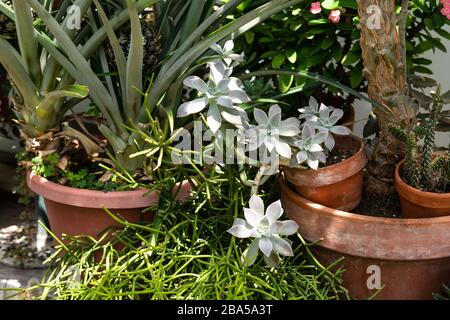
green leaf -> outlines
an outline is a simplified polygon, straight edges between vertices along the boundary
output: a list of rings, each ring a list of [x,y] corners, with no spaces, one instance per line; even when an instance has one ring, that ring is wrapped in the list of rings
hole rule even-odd
[[[317,19],[308,21],[308,25],[312,25],[327,24],[329,23],[328,19],[321,18],[323,19]]]
[[[420,73],[428,74],[432,75],[434,73],[431,70],[425,67],[421,66],[414,66],[413,71]]]
[[[340,7],[346,8],[357,9],[358,9],[358,5],[357,0],[339,0],[338,2]]]
[[[322,7],[329,10],[337,9],[339,7],[340,1],[336,0],[326,0],[321,3],[321,5]]]
[[[442,14],[434,12],[432,18],[435,26],[435,30],[437,33],[437,30],[441,28],[445,25],[446,21],[446,19]]]
[[[254,40],[254,33],[250,31],[249,31],[245,33],[245,38],[248,44],[252,44]]]
[[[412,61],[414,64],[429,65],[433,62],[432,61],[428,59],[424,58],[414,58],[416,59],[412,59]]]
[[[279,53],[273,58],[272,63],[272,67],[275,69],[279,69],[281,65],[285,62],[286,57],[284,53]]]
[[[350,51],[343,57],[342,62],[341,60],[342,65],[347,66],[352,64],[360,60],[360,55],[359,55],[354,52]]]
[[[262,54],[260,57],[263,58],[275,57],[279,52],[278,50],[271,50],[273,51],[268,51]]]
[[[301,21],[296,21],[292,23],[290,23],[289,27],[292,31],[296,31],[302,26],[303,22]]]
[[[327,37],[322,41],[321,45],[321,49],[323,49],[324,50],[329,48],[334,43],[334,39],[331,37]]]
[[[351,72],[351,86],[352,88],[356,88],[359,86],[363,79],[362,71],[361,68],[353,68]]]
[[[297,53],[295,49],[291,49],[291,48],[286,50],[286,57],[291,63],[295,63],[297,59]]]
[[[450,40],[450,33],[447,31],[443,29],[437,28],[438,29],[433,30],[441,36],[448,40]]]
[[[294,76],[284,75],[280,75],[278,79],[279,87],[280,87],[280,91],[283,93],[287,92],[291,87],[294,79]]]
[[[432,19],[428,18],[425,18],[424,21],[425,24],[428,29],[433,30],[435,27],[433,22]]]
[[[269,37],[263,37],[259,39],[259,42],[262,43],[270,43],[274,41],[274,39]]]

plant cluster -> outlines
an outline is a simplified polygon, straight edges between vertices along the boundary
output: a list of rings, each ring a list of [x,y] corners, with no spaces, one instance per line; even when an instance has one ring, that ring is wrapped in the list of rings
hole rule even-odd
[[[346,289],[342,287],[342,269],[335,273],[321,265],[310,252],[311,245],[305,243],[301,237],[293,237],[295,256],[289,257],[281,263],[279,268],[268,267],[263,261],[256,261],[250,268],[240,260],[246,244],[228,234],[227,230],[233,219],[244,209],[249,191],[237,178],[237,168],[227,166],[223,173],[211,172],[208,181],[197,180],[198,184],[197,193],[185,203],[175,202],[170,191],[177,181],[191,174],[186,170],[178,179],[171,178],[162,185],[160,204],[154,210],[160,228],[156,229],[154,224],[130,224],[112,212],[108,213],[125,227],[122,231],[115,231],[113,242],[83,237],[67,237],[58,247],[42,284],[29,288],[29,292],[40,292],[38,299],[65,299],[140,300],[155,299],[159,300],[174,299],[242,299],[246,300],[261,299],[338,299],[348,297]],[[261,190],[261,197],[269,201],[273,198],[268,190]]]
[[[315,1],[304,2],[276,14],[236,40],[237,48],[244,51],[248,59],[245,67],[252,69],[268,69],[315,72],[361,92],[367,91],[367,82],[363,77],[363,65],[360,40],[358,5],[356,0],[337,1],[333,0]],[[445,29],[450,23],[439,11],[440,5],[438,0],[430,1],[408,1],[408,12],[405,31],[406,61],[409,78],[412,84],[420,84],[418,78],[433,74],[428,67],[432,61],[423,57],[424,53],[433,50],[447,51],[441,39],[450,39],[450,35]],[[350,95],[344,99],[336,96],[345,93],[334,86],[321,83],[316,80],[287,74],[272,76],[274,85],[261,86],[260,90],[252,92],[254,98],[270,95],[278,96],[280,92],[291,94],[303,93],[300,99],[313,95],[326,104],[346,110],[353,101],[354,97]],[[248,1],[239,6],[234,18],[252,8],[254,2]],[[298,104],[298,97],[286,98],[289,103]],[[401,0],[396,2],[396,13],[401,14]],[[417,90],[411,90],[415,99],[421,93],[415,94]],[[367,129],[367,136],[375,132]],[[434,31],[440,36],[434,36]]]
[[[438,86],[436,91],[433,96],[433,100],[429,116],[423,125],[419,125],[409,130],[398,125],[390,125],[389,130],[394,137],[403,143],[405,151],[405,163],[403,169],[403,177],[410,186],[422,190],[430,192],[448,192],[450,185],[450,159],[449,154],[445,155],[437,155],[433,160],[433,150],[435,137],[435,133],[438,117],[442,109],[443,105],[440,94],[440,87]],[[424,139],[421,147],[418,146],[418,138]]]

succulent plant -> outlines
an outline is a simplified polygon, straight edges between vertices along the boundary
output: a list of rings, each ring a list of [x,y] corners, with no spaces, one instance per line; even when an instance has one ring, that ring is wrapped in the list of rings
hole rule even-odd
[[[389,125],[390,133],[399,141],[403,144],[405,152],[405,162],[402,174],[407,183],[413,187],[424,191],[433,192],[445,192],[448,190],[450,178],[450,154],[445,155],[438,155],[433,161],[433,150],[436,126],[438,118],[443,106],[440,94],[440,86],[438,86],[433,96],[433,101],[428,119],[426,119],[424,126],[417,125],[409,130],[400,125],[394,124]],[[423,138],[423,144],[419,148],[418,141],[419,138]]]

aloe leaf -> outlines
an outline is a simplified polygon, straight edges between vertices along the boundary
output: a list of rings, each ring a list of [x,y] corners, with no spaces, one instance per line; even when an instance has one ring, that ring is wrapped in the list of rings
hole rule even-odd
[[[120,84],[121,84],[123,104],[125,107],[127,99],[126,90],[127,84],[126,75],[126,71],[127,65],[126,58],[121,46],[112,26],[98,0],[94,0],[95,5],[97,8],[100,18],[109,38],[109,41],[113,50],[114,56],[118,71]]]
[[[77,69],[81,77],[84,81],[80,82],[89,86],[90,90],[94,93],[92,97],[98,106],[103,109],[104,113],[111,120],[111,125],[115,127],[117,131],[124,135],[128,135],[121,125],[123,119],[121,118],[118,106],[114,104],[111,96],[101,81],[90,67],[89,63],[82,55],[76,46],[56,21],[37,0],[26,0],[32,7],[40,17],[58,42],[59,46],[64,50],[70,60]]]
[[[14,84],[22,96],[23,97],[25,106],[28,111],[31,111],[39,104],[40,100],[38,90],[33,81],[29,76],[24,66],[19,58],[19,54],[17,52],[7,40],[0,38],[0,63],[3,65],[10,76]]]
[[[38,45],[33,24],[33,18],[29,4],[22,0],[13,0],[14,10],[16,14],[15,20],[19,46],[22,58],[26,69],[37,87],[39,87],[42,78],[42,74],[39,61]]]
[[[140,108],[142,98],[140,93],[142,90],[142,80],[143,58],[143,36],[140,21],[137,10],[136,3],[134,0],[128,0],[127,4],[130,17],[131,31],[131,38],[129,54],[127,64],[127,71],[126,75],[127,81],[127,105],[123,106],[126,108],[126,112],[129,118],[134,119]]]
[[[106,126],[102,124],[99,127],[100,132],[104,135],[110,144],[116,154],[123,152],[126,149],[127,145],[123,140],[114,133],[111,129]]]

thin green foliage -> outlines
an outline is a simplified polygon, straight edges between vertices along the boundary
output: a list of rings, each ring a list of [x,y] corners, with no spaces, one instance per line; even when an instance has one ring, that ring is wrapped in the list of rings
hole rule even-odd
[[[158,208],[152,208],[155,213],[153,223],[130,224],[108,210],[106,211],[125,227],[121,230],[105,233],[101,240],[85,237],[65,237],[65,249],[61,246],[51,259],[51,265],[42,284],[38,286],[43,290],[40,299],[105,299],[109,300],[136,299],[336,299],[349,296],[342,286],[341,269],[334,273],[320,264],[313,256],[308,246],[301,237],[294,237],[295,256],[284,260],[279,268],[271,268],[265,265],[261,256],[252,267],[242,266],[241,255],[248,243],[244,240],[236,239],[226,232],[235,217],[242,215],[249,190],[238,181],[237,168],[229,167],[224,168],[225,172],[220,174],[211,168],[207,181],[196,175],[194,170],[181,167],[176,171],[178,176],[171,174],[162,178],[158,186],[162,190]],[[175,201],[171,189],[187,175],[197,186],[196,192],[191,199],[180,202]],[[274,197],[269,192],[264,198]]]

